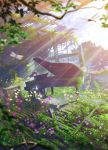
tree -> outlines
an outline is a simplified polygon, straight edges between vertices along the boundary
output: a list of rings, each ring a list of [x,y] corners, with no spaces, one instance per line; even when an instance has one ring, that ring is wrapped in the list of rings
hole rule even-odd
[[[19,17],[23,17],[25,14],[29,14],[31,12],[38,17],[43,16],[48,16],[52,17],[56,19],[62,19],[66,14],[74,12],[80,10],[78,9],[82,9],[91,8],[89,7],[85,7],[86,5],[92,1],[93,0],[88,0],[80,1],[80,3],[76,3],[75,1],[71,0],[31,0],[1,0],[0,3],[0,25],[1,23],[0,30],[0,52],[2,52],[7,45],[10,45],[19,44],[21,40],[26,38],[27,37],[27,33],[23,31],[20,22],[19,24],[17,19],[16,19],[14,14],[17,14],[21,16]],[[104,27],[108,27],[108,14],[103,14],[101,18],[100,19],[102,22],[102,26]],[[101,8],[95,7],[97,9],[101,9],[104,7],[107,12],[108,10],[108,3],[104,3],[106,4],[102,7]],[[93,19],[88,19],[88,21],[91,21]],[[45,10],[44,8],[45,6]]]
[[[48,0],[29,0],[31,1],[25,0],[1,0],[0,3],[0,19],[2,26],[0,26],[0,38],[1,36],[0,43],[0,52],[3,52],[5,46],[19,44],[21,40],[26,38],[27,37],[27,33],[22,30],[21,25],[22,24],[19,24],[17,20],[14,16],[14,13],[20,15],[20,17],[24,17],[23,16],[31,11],[32,12],[39,17],[40,15],[44,15],[51,16],[57,19],[61,19],[66,14],[68,9],[72,7],[75,9],[76,5],[72,2],[69,0],[66,5],[65,8],[60,1]],[[49,7],[52,7],[52,11],[53,10],[58,12],[63,11],[63,14],[59,17],[52,14],[48,12],[41,12],[41,11],[37,9],[37,5],[39,7],[40,4],[42,4],[42,2]]]
[[[1,0],[0,3],[0,16],[4,21],[5,22],[9,21],[7,22],[15,23],[15,20],[13,18],[13,14],[15,13],[20,14],[21,17],[23,17],[25,13],[29,13],[30,11],[32,12],[39,17],[41,15],[51,16],[52,17],[56,19],[61,19],[68,13],[75,12],[73,11],[77,11],[80,9],[90,8],[88,7],[84,7],[84,8],[82,7],[86,5],[91,2],[92,2],[92,0],[88,0],[80,1],[80,3],[76,3],[75,1],[71,0],[39,0]],[[103,6],[107,11],[108,9],[108,3],[105,3],[105,5]],[[108,19],[108,16],[104,15],[102,18],[102,21],[104,18],[104,21]],[[56,15],[52,12],[61,12],[61,14],[60,15]],[[45,10],[42,10],[43,8],[39,6],[43,6],[40,4],[44,4],[45,8]],[[52,11],[50,12],[49,13],[49,8]],[[97,7],[96,9],[102,9]]]
[[[55,0],[29,0],[31,1],[27,0],[2,0],[0,3],[0,15],[1,13],[0,17],[4,20],[4,22],[10,21],[14,23],[15,23],[12,17],[12,14],[15,13],[20,14],[21,17],[23,17],[25,13],[29,13],[27,12],[31,11],[36,15],[39,17],[41,15],[45,15],[53,17],[57,19],[62,19],[66,14],[70,12],[77,11],[82,6],[76,6],[78,5],[74,2],[73,2],[70,0],[67,1],[65,6],[64,7],[64,3],[63,1]],[[39,9],[39,5],[43,3],[48,7],[46,8],[47,10],[50,6],[50,10],[52,10],[57,12],[61,12],[63,13],[59,16],[56,15],[47,11],[44,12]],[[72,8],[72,10],[69,9]]]

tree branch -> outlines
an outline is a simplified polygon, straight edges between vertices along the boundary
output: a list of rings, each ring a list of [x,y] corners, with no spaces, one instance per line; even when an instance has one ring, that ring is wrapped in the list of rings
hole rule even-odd
[[[80,10],[84,9],[88,9],[93,8],[99,10],[105,7],[103,6],[99,8],[94,6],[86,7],[80,7],[80,5],[77,9],[68,11],[67,13],[69,13]]]
[[[66,15],[68,11],[66,9],[64,12],[61,16],[58,16],[48,12],[43,12],[39,10],[35,7],[31,5],[30,5],[24,0],[19,0],[22,4],[29,8],[36,14],[44,15],[53,17],[53,18],[61,20],[59,19],[61,19]],[[71,1],[72,0],[68,0],[67,4],[66,4],[65,8],[68,7],[68,6]],[[78,10],[76,9],[72,10],[74,11],[70,11],[73,12]]]
[[[84,7],[80,6],[75,9],[68,11],[69,10],[65,10],[63,14],[59,16],[53,14],[48,12],[43,12],[39,10],[35,7],[31,5],[30,5],[24,0],[19,0],[22,4],[29,8],[30,8],[33,13],[43,15],[50,16],[56,19],[61,20],[66,14],[77,11],[81,9],[85,9],[92,8],[97,9],[101,9],[105,6],[103,6],[99,8],[98,8],[94,6],[88,7]],[[68,7],[71,1],[72,0],[68,0],[68,1],[65,7],[66,9]]]

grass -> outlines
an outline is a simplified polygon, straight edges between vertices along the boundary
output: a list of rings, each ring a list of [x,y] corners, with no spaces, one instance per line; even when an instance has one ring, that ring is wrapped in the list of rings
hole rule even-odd
[[[50,104],[46,104],[44,103],[40,105],[41,109],[37,109],[37,104],[32,101],[26,101],[23,96],[23,101],[21,104],[21,110],[17,111],[18,104],[16,103],[16,99],[10,102],[11,108],[1,107],[0,116],[0,144],[7,146],[13,146],[18,145],[22,143],[27,143],[31,141],[35,143],[38,146],[44,149],[61,150],[86,150],[84,149],[91,150],[107,150],[108,148],[108,93],[99,90],[95,91],[90,90],[80,91],[79,95],[76,96],[75,89],[71,88],[55,88],[55,92],[53,96],[55,98],[65,98],[69,104],[59,110],[56,110],[51,118],[48,111]],[[15,117],[11,118],[13,110],[16,111]],[[9,115],[10,116],[6,115],[5,109]]]

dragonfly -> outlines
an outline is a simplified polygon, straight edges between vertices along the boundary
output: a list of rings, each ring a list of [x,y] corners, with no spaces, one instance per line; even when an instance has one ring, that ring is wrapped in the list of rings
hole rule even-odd
[[[10,54],[10,56],[18,60],[22,60],[24,56],[22,55],[16,54],[16,53],[12,51]]]

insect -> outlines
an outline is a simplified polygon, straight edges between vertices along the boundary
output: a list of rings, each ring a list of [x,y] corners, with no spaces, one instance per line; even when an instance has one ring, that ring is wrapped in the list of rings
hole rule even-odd
[[[87,20],[89,22],[96,22],[97,20],[95,19],[99,18],[100,15],[97,13],[90,18],[84,19]]]
[[[12,51],[10,54],[10,56],[18,60],[22,60],[24,56],[22,55],[16,54],[16,53]]]

